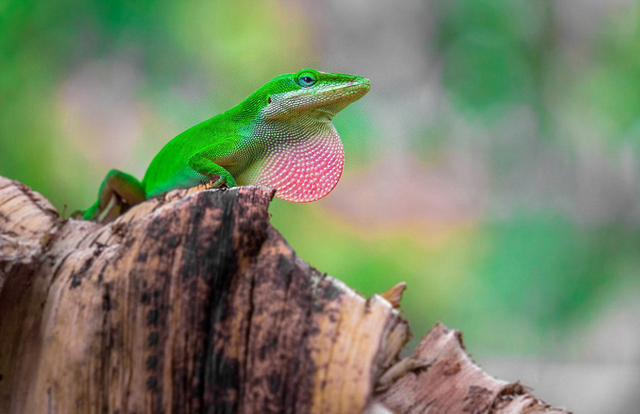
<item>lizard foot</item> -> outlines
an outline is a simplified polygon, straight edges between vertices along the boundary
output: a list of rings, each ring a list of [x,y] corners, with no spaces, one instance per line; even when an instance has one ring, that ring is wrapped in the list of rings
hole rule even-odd
[[[228,175],[229,176],[222,174],[224,175],[215,175],[213,176],[218,178],[212,178],[212,180],[210,184],[212,189],[213,188],[220,188],[224,189],[228,188],[235,187],[236,185],[235,181],[232,176]]]
[[[212,179],[212,185],[211,183],[212,188],[219,188],[224,189],[228,188],[228,185],[226,177],[220,176],[214,181]]]

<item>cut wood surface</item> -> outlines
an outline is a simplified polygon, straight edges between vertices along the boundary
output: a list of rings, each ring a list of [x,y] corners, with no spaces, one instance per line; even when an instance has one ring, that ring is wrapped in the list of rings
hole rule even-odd
[[[151,413],[559,413],[528,393],[525,387],[493,379],[481,371],[465,353],[458,332],[437,324],[420,344],[413,357],[402,360],[397,356],[410,337],[409,325],[401,316],[402,283],[382,295],[364,298],[339,281],[304,263],[269,222],[268,206],[274,191],[263,187],[241,187],[228,190],[179,190],[136,206],[107,226],[74,219],[62,220],[48,201],[22,184],[0,177],[0,414],[47,413],[145,414]]]

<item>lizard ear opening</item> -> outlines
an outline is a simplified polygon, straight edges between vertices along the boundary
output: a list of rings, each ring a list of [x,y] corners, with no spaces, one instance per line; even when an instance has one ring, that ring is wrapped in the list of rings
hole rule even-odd
[[[269,96],[268,99],[268,103],[269,105],[272,101],[271,96]]]

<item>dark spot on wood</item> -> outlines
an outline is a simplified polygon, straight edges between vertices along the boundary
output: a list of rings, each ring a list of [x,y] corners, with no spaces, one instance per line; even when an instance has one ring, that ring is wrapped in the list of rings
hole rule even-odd
[[[103,298],[102,305],[102,309],[107,312],[111,310],[112,307],[111,300],[108,288],[104,293]]]
[[[78,275],[74,273],[71,278],[71,289],[75,288],[81,285],[81,277]]]
[[[169,223],[163,217],[157,216],[153,221],[147,228],[147,236],[153,239],[157,239],[162,238],[163,234],[169,233]]]
[[[283,255],[279,255],[278,260],[277,268],[278,274],[285,284],[289,284],[291,280],[291,274],[295,267],[291,260],[287,258]]]
[[[153,376],[152,376],[148,378],[146,384],[147,384],[147,388],[153,392],[157,392],[158,390],[158,382],[157,377]]]
[[[270,375],[268,378],[269,387],[271,394],[276,394],[280,386],[280,380],[279,376],[275,375]]]
[[[159,314],[158,310],[154,309],[151,310],[147,312],[147,323],[154,326],[157,325],[158,321]]]
[[[153,293],[154,298],[160,298],[158,297],[162,296],[163,291],[161,290],[155,290]]]
[[[278,344],[278,340],[277,336],[272,336],[269,341],[268,344],[268,345],[270,349],[274,349],[276,348]]]
[[[88,259],[84,261],[81,268],[71,276],[71,289],[78,287],[82,283],[82,279],[89,269],[90,269],[96,256],[94,251],[94,255],[89,257]]]
[[[53,273],[51,279],[52,281],[56,279],[59,272],[62,267],[70,255],[74,253],[74,251],[69,251],[71,252],[66,253],[64,257],[59,262],[53,271]]]
[[[113,234],[122,237],[126,234],[128,225],[120,221],[120,223],[116,223],[112,228]]]
[[[236,390],[240,383],[239,373],[240,369],[238,360],[234,358],[228,358],[221,353],[214,353],[209,357],[208,369],[205,369],[205,381],[209,386],[209,390]]]
[[[454,332],[460,346],[463,350],[467,350],[466,349],[463,342],[463,335],[461,331],[455,330],[455,332]]]
[[[158,363],[157,357],[154,355],[150,356],[149,356],[146,361],[146,368],[150,370],[155,370],[157,366],[157,361]]]
[[[180,243],[180,239],[177,235],[173,235],[165,238],[165,243],[167,247],[171,249],[175,249]]]
[[[97,278],[98,283],[100,284],[103,282],[104,274],[105,271],[108,264],[108,262],[105,262],[105,263],[101,269],[99,274]]]
[[[151,332],[148,336],[147,343],[148,341],[149,346],[156,346],[159,342],[159,337],[158,333],[154,331],[155,332]]]
[[[328,283],[326,287],[324,288],[323,293],[323,297],[324,299],[333,300],[337,298],[341,295],[341,291],[338,287],[331,283]]]
[[[239,382],[239,363],[237,359],[233,358],[229,358],[223,357],[219,369],[220,377],[221,381],[216,382],[222,388],[235,388]]]
[[[237,410],[236,403],[228,401],[221,401],[217,403],[216,403],[209,412],[212,413],[231,414],[236,412]]]
[[[489,406],[491,401],[492,391],[486,388],[479,386],[473,385],[469,387],[467,394],[464,398],[465,403],[463,407],[463,412],[479,413],[487,411],[490,407]]]
[[[136,262],[141,263],[146,263],[148,258],[148,252],[144,251],[145,252],[140,252],[136,258]]]
[[[132,248],[135,243],[135,239],[133,238],[126,238],[124,242],[125,247],[128,248]]]
[[[453,363],[447,363],[447,365],[443,371],[444,376],[445,375],[452,375],[457,373],[461,371],[461,366],[460,362],[457,362]]]
[[[82,275],[80,276],[84,276],[84,275],[91,267],[95,258],[95,255],[94,255],[92,256],[91,256],[85,261],[80,269],[79,268],[78,274]]]
[[[144,292],[141,296],[141,303],[144,304],[149,304],[150,302],[150,296],[148,292]]]

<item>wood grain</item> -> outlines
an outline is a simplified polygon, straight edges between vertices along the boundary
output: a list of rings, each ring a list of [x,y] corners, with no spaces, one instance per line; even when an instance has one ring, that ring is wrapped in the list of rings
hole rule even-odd
[[[398,308],[404,286],[390,290],[389,300],[377,295],[366,299],[335,279],[304,263],[269,222],[268,207],[274,191],[263,187],[239,187],[228,190],[182,189],[133,207],[109,225],[71,219],[62,220],[47,200],[21,184],[0,177],[0,414],[28,413],[141,414],[142,413],[380,413],[384,412],[456,412],[428,409],[424,402],[439,398],[461,398],[459,403],[429,403],[428,407],[480,407],[487,412],[509,399],[511,407],[530,403],[519,387],[499,381],[499,390],[447,394],[444,380],[439,389],[421,385],[423,379],[433,375],[455,377],[457,388],[483,374],[449,357],[444,363],[438,352],[453,352],[441,343],[447,333],[426,336],[415,356],[437,361],[425,370],[424,365],[399,364],[399,353],[412,334]],[[386,378],[384,388],[378,380]]]

